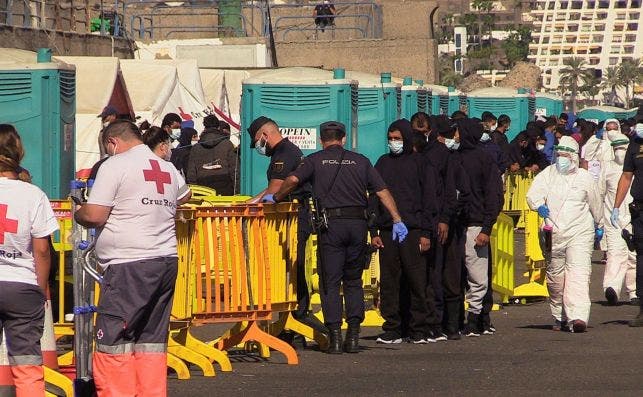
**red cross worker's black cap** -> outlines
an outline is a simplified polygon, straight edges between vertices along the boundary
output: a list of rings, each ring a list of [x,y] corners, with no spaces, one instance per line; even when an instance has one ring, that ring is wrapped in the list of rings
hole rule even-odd
[[[253,149],[256,143],[255,138],[256,132],[265,124],[270,122],[276,124],[273,120],[269,118],[264,116],[260,116],[253,121],[247,130],[250,136],[251,141],[249,146]]]

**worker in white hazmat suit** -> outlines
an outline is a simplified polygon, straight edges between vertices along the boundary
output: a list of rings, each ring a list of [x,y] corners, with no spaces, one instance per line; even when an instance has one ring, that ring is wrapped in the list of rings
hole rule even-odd
[[[556,323],[555,329],[568,329],[574,332],[582,332],[586,330],[590,312],[589,286],[591,271],[591,260],[595,231],[595,225],[602,218],[602,204],[595,181],[589,172],[579,167],[579,147],[577,142],[569,136],[563,136],[555,148],[555,164],[548,167],[536,176],[527,194],[527,203],[532,210],[537,210],[540,216],[548,220],[553,225],[551,262],[546,272],[551,311]]]
[[[618,184],[623,171],[623,165],[626,152],[629,145],[629,140],[626,135],[618,134],[613,139],[611,145],[614,155],[612,160],[605,163],[602,167],[598,185],[600,194],[603,200],[604,209],[602,225],[605,232],[605,240],[607,244],[607,261],[603,281],[603,287],[606,299],[610,305],[615,305],[618,301],[622,287],[625,281],[625,288],[629,301],[636,300],[636,253],[629,250],[626,243],[621,234],[621,229],[611,227],[610,222]],[[629,205],[633,200],[632,196],[628,193],[625,199],[619,208],[619,223],[631,233],[632,229]]]
[[[604,123],[602,133],[598,133],[590,137],[583,147],[581,154],[581,158],[587,163],[585,167],[597,181],[599,177],[602,165],[603,164],[613,159],[613,152],[610,143],[619,135],[621,135],[620,124],[617,119],[607,119]]]

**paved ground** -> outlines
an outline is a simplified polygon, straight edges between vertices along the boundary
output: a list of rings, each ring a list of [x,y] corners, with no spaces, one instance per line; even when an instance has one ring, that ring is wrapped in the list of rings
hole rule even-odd
[[[216,378],[202,378],[195,369],[192,379],[183,381],[170,377],[169,386],[170,396],[239,396],[255,394],[270,396],[321,396],[456,395],[495,395],[513,393],[524,395],[559,395],[573,393],[588,395],[643,395],[643,328],[628,328],[626,323],[637,311],[630,305],[605,307],[601,284],[604,266],[595,262],[591,285],[592,309],[588,333],[574,334],[552,331],[548,305],[544,302],[506,306],[491,315],[497,331],[496,335],[423,345],[377,345],[374,340],[380,329],[364,327],[362,335],[363,350],[360,354],[333,356],[322,353],[312,347],[299,351],[300,365],[288,366],[281,355],[275,352],[268,361],[252,355],[232,355],[234,373],[218,372]]]

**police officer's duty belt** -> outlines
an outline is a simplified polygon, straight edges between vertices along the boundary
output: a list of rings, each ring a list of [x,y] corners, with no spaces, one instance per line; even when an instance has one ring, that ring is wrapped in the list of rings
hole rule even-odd
[[[356,219],[366,219],[365,208],[361,207],[342,207],[338,208],[330,208],[325,209],[326,214],[328,218],[333,218]]]

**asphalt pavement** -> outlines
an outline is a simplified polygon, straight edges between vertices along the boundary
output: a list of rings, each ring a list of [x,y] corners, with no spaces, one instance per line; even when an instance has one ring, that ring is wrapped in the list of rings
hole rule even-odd
[[[243,396],[250,395],[273,396],[377,396],[403,395],[418,396],[441,395],[511,395],[530,396],[574,394],[616,396],[643,396],[643,328],[629,328],[626,323],[639,311],[636,307],[624,303],[618,306],[607,306],[602,291],[603,263],[594,261],[591,288],[592,305],[588,331],[582,334],[552,331],[548,304],[544,301],[507,305],[492,313],[492,321],[497,330],[496,335],[419,345],[406,344],[394,345],[376,345],[375,340],[381,329],[363,326],[361,336],[362,351],[357,354],[330,355],[320,352],[314,343],[303,349],[300,345],[298,351],[300,361],[299,365],[287,365],[281,353],[273,352],[269,359],[262,359],[258,355],[235,352],[230,353],[233,369],[232,373],[217,372],[214,378],[205,378],[193,367],[191,380],[178,380],[174,374],[169,375],[169,396]],[[198,336],[208,336],[208,328],[194,331]],[[522,281],[522,274],[515,277]]]

